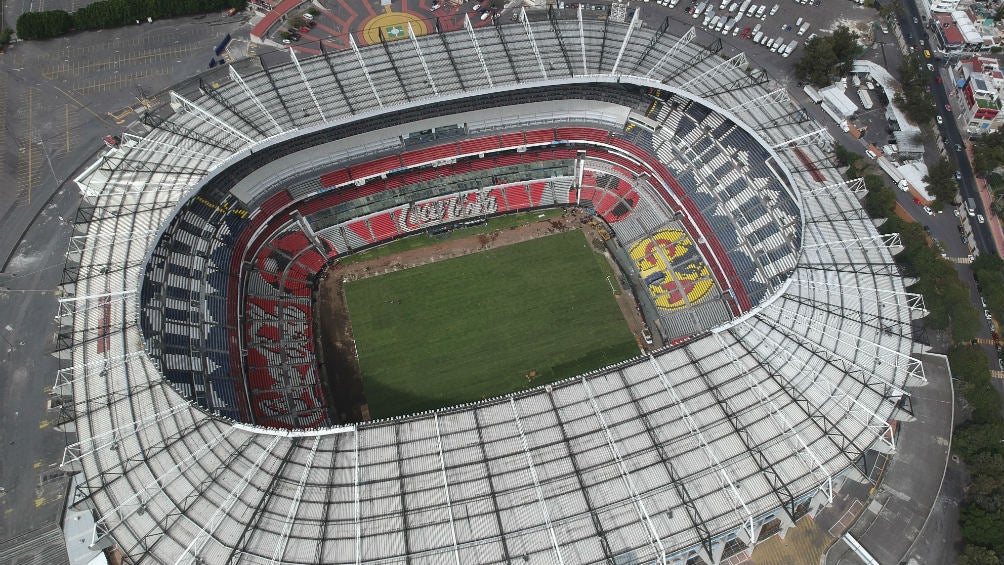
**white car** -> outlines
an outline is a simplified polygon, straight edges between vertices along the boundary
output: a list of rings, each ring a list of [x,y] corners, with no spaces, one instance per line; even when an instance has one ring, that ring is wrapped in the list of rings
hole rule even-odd
[[[977,217],[977,219],[980,224],[984,224],[985,223],[985,219],[982,215],[978,214]]]
[[[936,118],[937,123],[940,125],[942,125],[944,121],[942,116],[941,115],[937,115]]]
[[[954,211],[953,212],[955,216],[956,217],[960,217],[960,213],[958,209],[956,208],[952,210]]]
[[[304,13],[303,15],[302,13],[303,18],[304,18],[309,21],[314,19],[314,17],[312,14],[308,13]]]
[[[933,216],[934,214],[932,210],[929,206],[924,206],[923,209],[928,215],[932,215]]]

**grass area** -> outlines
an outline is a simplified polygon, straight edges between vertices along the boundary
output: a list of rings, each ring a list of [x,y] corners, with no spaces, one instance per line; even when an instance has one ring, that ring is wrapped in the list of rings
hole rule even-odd
[[[473,401],[548,383],[638,355],[640,351],[612,295],[604,257],[595,253],[581,231],[576,230],[346,284],[345,291],[358,353],[364,388],[372,418],[382,418]],[[525,375],[534,370],[538,375],[530,384]]]
[[[444,242],[478,235],[494,231],[527,224],[544,219],[552,219],[560,216],[562,211],[558,208],[498,216],[488,219],[485,225],[465,227],[452,230],[448,235],[435,237],[423,232],[357,253],[352,254],[339,261],[340,264],[350,264],[392,255]],[[538,218],[543,214],[545,218]]]

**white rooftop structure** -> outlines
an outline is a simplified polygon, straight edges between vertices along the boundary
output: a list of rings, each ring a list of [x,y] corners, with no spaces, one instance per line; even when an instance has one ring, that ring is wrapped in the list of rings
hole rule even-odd
[[[982,43],[983,37],[978,30],[976,26],[965,11],[959,10],[952,11],[952,18],[955,22],[966,43],[973,44]]]
[[[855,114],[859,109],[857,105],[846,95],[845,86],[841,83],[837,83],[818,90],[819,94],[823,99],[822,103],[827,105],[832,111],[842,118],[849,118]]]
[[[844,181],[830,159],[830,136],[742,54],[724,60],[700,44],[693,29],[680,38],[658,28],[592,19],[580,10],[575,18],[524,14],[521,24],[478,27],[335,52],[266,54],[176,85],[168,105],[146,117],[146,135],[128,135],[77,179],[86,197],[77,214],[58,314],[63,361],[53,392],[70,397],[64,426],[77,434],[64,456],[64,467],[83,473],[73,507],[94,512],[96,546],[114,545],[130,560],[163,563],[444,563],[720,563],[831,502],[836,483],[871,449],[892,453],[908,390],[926,382],[910,323],[926,314],[921,296],[908,292],[892,256],[902,249],[897,235],[880,235],[858,202],[863,183]],[[531,186],[518,199],[512,183],[479,184],[509,204],[526,198],[545,203],[581,203],[587,187],[597,211],[609,197],[634,206],[626,218],[612,205],[608,218],[621,238],[643,238],[670,228],[687,231],[714,274],[716,293],[664,318],[689,339],[647,356],[524,393],[383,421],[331,427],[321,418],[308,430],[260,426],[275,414],[249,413],[259,380],[317,379],[302,313],[309,313],[309,293],[289,282],[311,265],[318,250],[343,253],[391,231],[380,215],[429,197],[423,171],[449,166],[456,176],[479,152]],[[393,128],[428,119],[456,138],[422,141],[413,154]],[[306,400],[309,386],[276,391],[275,404]],[[280,265],[290,236],[307,243]],[[399,190],[373,192],[401,179]]]

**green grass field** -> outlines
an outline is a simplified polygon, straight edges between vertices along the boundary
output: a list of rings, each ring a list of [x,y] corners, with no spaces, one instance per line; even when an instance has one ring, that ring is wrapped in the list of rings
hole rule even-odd
[[[344,288],[356,343],[364,388],[372,418],[383,418],[477,400],[551,382],[638,355],[640,351],[614,299],[605,276],[613,274],[602,255],[594,253],[582,232],[578,230],[349,283]],[[529,384],[525,375],[534,370],[538,376]]]

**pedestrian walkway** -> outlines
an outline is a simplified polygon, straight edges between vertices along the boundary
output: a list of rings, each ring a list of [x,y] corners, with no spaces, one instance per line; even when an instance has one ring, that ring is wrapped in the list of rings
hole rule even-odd
[[[992,370],[990,371],[992,378],[999,379],[1004,379],[1004,371],[996,370]]]

